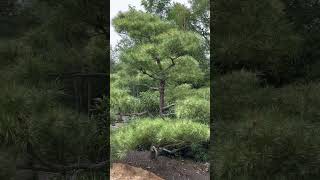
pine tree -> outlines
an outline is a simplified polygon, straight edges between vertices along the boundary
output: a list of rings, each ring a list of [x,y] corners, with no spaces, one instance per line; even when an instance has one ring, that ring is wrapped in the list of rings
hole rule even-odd
[[[193,81],[202,77],[202,73],[199,67],[199,63],[195,58],[199,56],[199,51],[201,48],[201,39],[196,33],[180,30],[168,22],[161,20],[159,17],[131,9],[131,10],[125,13],[120,13],[113,21],[116,31],[121,34],[124,34],[134,41],[134,45],[123,52],[120,60],[127,64],[129,69],[133,69],[137,71],[137,73],[143,74],[153,80],[158,82],[158,89],[160,96],[159,102],[160,102],[159,112],[161,116],[164,114],[165,102],[165,91],[167,83],[171,81],[184,82]]]

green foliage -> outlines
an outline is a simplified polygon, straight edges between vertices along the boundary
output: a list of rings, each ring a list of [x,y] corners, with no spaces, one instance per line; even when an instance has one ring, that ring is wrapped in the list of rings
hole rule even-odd
[[[318,156],[319,152],[319,75],[318,71],[319,67],[319,18],[319,3],[310,1],[275,0],[265,1],[246,0],[242,1],[230,0],[219,0],[212,3],[214,16],[211,20],[215,28],[214,64],[216,71],[214,82],[214,92],[213,96],[215,140],[210,154],[215,163],[211,171],[214,177],[218,179],[243,179],[247,180],[256,179],[316,179],[320,176]]]
[[[126,89],[126,93],[140,99],[140,106],[141,111],[146,111],[153,114],[159,109],[160,114],[163,115],[167,104],[165,95],[169,94],[167,88],[174,88],[174,86],[186,83],[201,86],[204,81],[204,74],[200,68],[200,63],[204,55],[203,43],[200,35],[191,31],[185,31],[178,28],[175,24],[157,16],[130,8],[129,11],[119,13],[117,17],[113,19],[113,24],[117,32],[126,35],[131,45],[125,46],[121,49],[119,58],[118,71],[114,73],[116,82],[121,90]],[[156,89],[159,93],[158,103],[154,100],[158,97],[150,89]],[[125,98],[133,104],[125,94],[120,95]],[[137,110],[133,107],[131,107],[131,113]],[[168,97],[169,101],[175,99]],[[145,85],[142,89],[141,85]]]
[[[19,55],[19,50],[17,49],[21,48],[17,42],[15,41],[3,41],[0,45],[0,65],[3,67],[11,64],[15,62],[18,55]]]
[[[127,152],[131,150],[144,149],[149,149],[151,145],[160,146],[180,144],[179,146],[177,145],[176,147],[187,145],[201,145],[204,143],[208,143],[210,134],[209,126],[198,123],[186,120],[162,119],[138,119],[128,125],[113,132],[111,136],[111,152],[113,158],[120,158],[124,156]]]
[[[131,9],[130,11],[123,13],[121,13],[112,21],[116,31],[120,33],[124,33],[126,34],[135,41],[148,42],[152,39],[152,37],[156,36],[167,30],[172,29],[170,28],[174,27],[167,22],[163,21],[158,17],[147,13],[145,13]]]
[[[106,60],[108,56],[106,49],[107,49],[107,45],[103,37],[99,36],[91,39],[90,40],[85,49],[87,57],[86,64],[90,70],[90,71],[95,72],[105,72],[108,67],[107,66]]]
[[[47,156],[51,157],[55,157],[56,153],[61,155],[56,158],[46,158],[51,161],[59,163],[63,161],[67,158],[75,161],[77,156],[78,157],[84,154],[90,155],[87,153],[89,149],[88,146],[91,142],[90,141],[93,136],[94,130],[94,124],[89,121],[88,122],[88,118],[79,116],[72,111],[68,110],[64,107],[56,108],[49,111],[44,115],[40,115],[36,114],[33,118],[33,122],[29,130],[32,132],[32,139],[35,139],[38,147],[39,148],[46,153]],[[53,150],[52,147],[57,147]],[[82,147],[78,145],[83,144]]]
[[[70,82],[64,79],[66,74],[84,72],[101,73],[106,72],[107,45],[106,41],[107,29],[105,13],[106,9],[105,2],[100,0],[86,1],[76,1],[72,0],[62,1],[41,0],[32,2],[29,6],[22,10],[13,18],[0,17],[6,21],[1,23],[0,34],[1,39],[0,52],[0,105],[0,134],[1,148],[4,146],[9,149],[1,149],[0,159],[0,164],[7,165],[7,161],[11,161],[10,165],[14,166],[15,162],[30,156],[30,150],[27,145],[32,145],[33,149],[40,158],[55,164],[66,165],[82,162],[96,162],[105,160],[106,144],[106,109],[100,110],[106,107],[102,105],[96,107],[97,112],[91,117],[75,110],[70,104],[73,99],[74,88]],[[7,168],[0,167],[1,179],[10,179],[2,176],[6,174],[13,177],[16,172],[12,172]],[[6,159],[2,159],[2,153],[11,152]],[[36,162],[50,170],[56,171],[44,164]],[[92,97],[96,97],[96,93],[92,93]],[[6,32],[10,28],[12,32]],[[107,100],[103,99],[105,105]]]
[[[11,85],[5,85],[1,92],[3,95],[0,99],[1,110],[0,111],[1,119],[0,124],[0,137],[2,142],[9,145],[20,146],[25,144],[29,137],[29,130],[27,129],[32,121],[32,114],[39,114],[46,113],[48,109],[57,104],[57,97],[61,96],[61,92],[55,89],[47,89],[47,90],[32,88],[28,88],[14,84]]]
[[[110,90],[110,102],[111,108],[115,110],[116,111],[120,110],[122,112],[130,112],[130,110],[134,110],[135,109],[135,105],[139,102],[138,101],[135,97],[129,95],[128,91],[114,87]]]
[[[262,90],[258,91],[259,87],[259,81],[254,73],[243,71],[238,72],[233,72],[220,77],[215,78],[214,85],[216,87],[215,92],[213,95],[214,100],[215,111],[214,116],[217,120],[221,120],[226,121],[233,120],[237,121],[239,114],[247,109],[252,108],[259,108],[260,103],[256,103],[260,98],[263,99],[264,98],[267,102],[265,103],[270,103],[270,95],[268,91]]]
[[[234,72],[215,79],[215,83],[216,87],[214,96],[217,115],[213,116],[218,120],[231,121],[238,121],[239,114],[251,109],[260,109],[265,108],[276,109],[289,116],[296,116],[308,121],[316,121],[318,118],[316,111],[319,106],[319,98],[316,92],[319,90],[319,83],[310,83],[306,85],[302,84],[294,84],[283,87],[284,88],[261,87],[259,81],[255,75],[255,74],[243,71],[238,72]]]
[[[182,29],[186,30],[190,30],[192,28],[188,27],[192,24],[190,23],[191,19],[191,13],[189,9],[184,5],[179,3],[175,3],[171,9],[170,10],[168,14],[168,20],[172,20],[173,21]]]
[[[141,92],[139,96],[140,104],[141,113],[142,111],[146,111],[154,115],[157,115],[159,111],[159,93],[157,92],[147,91],[145,92]]]
[[[107,136],[106,132],[108,131],[106,129],[110,121],[110,119],[115,119],[115,117],[111,115],[115,115],[114,114],[110,115],[109,98],[108,98],[105,96],[101,97],[103,98],[99,98],[95,99],[94,105],[91,111],[92,115],[91,119],[95,120],[97,123],[97,128],[99,132],[100,133],[106,136]]]
[[[264,72],[267,77],[275,83],[281,83],[282,79],[287,78],[289,72],[292,77],[300,67],[296,59],[299,55],[303,39],[295,32],[291,24],[288,20],[284,12],[285,7],[282,2],[278,0],[264,1],[247,0],[243,1],[230,0],[228,1],[219,1],[215,2],[216,14],[214,20],[216,29],[215,64],[219,66],[219,71],[225,71],[238,70],[244,68],[254,71],[258,70]]]
[[[319,169],[315,167],[320,163],[315,157],[317,156],[319,140],[319,130],[318,118],[319,100],[318,95],[319,87],[319,83],[299,84],[292,84],[281,88],[263,87],[259,85],[259,81],[254,73],[250,73],[243,71],[230,73],[215,79],[215,107],[214,111],[216,139],[211,155],[214,158],[215,166],[212,171],[218,178],[241,179],[315,179],[319,174]]]
[[[171,117],[178,114],[179,119],[152,119],[148,118],[144,119],[139,118],[135,119],[128,125],[113,131],[111,137],[111,156],[115,159],[124,157],[129,151],[136,150],[149,150],[151,145],[162,146],[172,145],[172,148],[179,148],[187,146],[185,150],[179,153],[183,157],[191,157],[196,160],[208,161],[208,157],[207,153],[209,136],[209,128],[207,124],[209,121],[209,88],[205,87],[206,82],[205,75],[203,66],[206,59],[203,38],[199,33],[191,28],[190,9],[180,4],[163,4],[168,0],[162,1],[145,0],[141,2],[147,12],[138,11],[133,8],[126,12],[122,12],[113,20],[113,24],[117,32],[125,35],[122,44],[120,44],[117,68],[112,75],[111,84],[111,90],[118,92],[123,91],[115,98],[119,101],[123,99],[121,106],[125,106],[128,100],[132,106],[128,108],[125,112],[146,112],[150,116],[157,116],[160,110],[160,105],[161,99],[165,100],[164,106],[167,106],[164,114]],[[176,106],[176,111],[174,114],[174,106]],[[135,98],[135,102],[130,100]]]
[[[166,95],[168,102],[173,103],[178,100],[181,100],[191,95],[192,93],[192,85],[188,84],[180,84],[182,85],[173,86],[169,86],[167,92],[166,90]]]
[[[9,179],[13,176],[14,172],[14,164],[12,162],[15,160],[11,158],[8,158],[11,156],[7,153],[5,152],[1,152],[0,150],[0,163],[1,161],[0,170],[0,178],[3,179]]]
[[[192,56],[196,56],[199,52],[201,41],[196,34],[189,32],[183,32],[173,28],[169,23],[161,20],[157,17],[144,13],[133,10],[120,14],[112,21],[118,33],[125,33],[133,40],[139,44],[128,49],[122,53],[121,60],[136,70],[142,70],[154,74],[156,73],[161,74],[159,78],[164,78],[168,76],[167,73],[173,72],[175,71],[170,69],[172,62],[172,58],[176,59],[177,63],[176,67],[179,74],[183,72],[178,70],[187,67],[191,69],[183,69],[189,71],[188,74],[202,76],[197,68],[198,65]],[[160,65],[155,61],[153,59],[159,59]],[[187,74],[183,73],[186,77]],[[183,64],[180,67],[179,64]],[[187,62],[187,66],[185,66]]]
[[[186,33],[180,32],[176,30],[172,30],[162,34],[156,37],[156,41],[152,44],[148,44],[138,45],[129,49],[122,54],[121,60],[126,63],[132,68],[138,71],[145,71],[151,74],[157,74],[158,78],[169,79],[173,81],[183,82],[184,81],[191,82],[195,82],[201,79],[202,73],[199,68],[199,64],[191,55],[197,53],[200,44],[199,38],[191,33]],[[161,64],[159,69],[157,63],[153,60],[159,58]],[[171,57],[175,59],[176,63],[172,67],[172,61]]]
[[[175,108],[175,112],[178,118],[184,119],[188,119],[199,122],[207,124],[209,124],[210,118],[210,103],[208,99],[203,99],[196,96],[192,97],[188,97],[183,100],[177,101],[176,107]]]
[[[295,119],[291,119],[287,116],[284,116],[276,111],[270,111],[263,109],[264,110],[253,112],[247,112],[247,115],[241,119],[241,123],[218,128],[217,131],[222,133],[216,137],[215,150],[212,154],[214,158],[215,164],[214,172],[219,179],[233,179],[237,178],[242,179],[315,179],[318,175],[320,171],[319,166],[320,161],[317,159],[319,147],[319,126],[308,123]]]
[[[141,3],[141,4],[145,9],[148,13],[154,14],[159,16],[162,17],[166,17],[168,12],[171,1],[172,0],[142,0]]]
[[[59,90],[53,89],[40,89],[14,85],[6,85],[1,89],[1,93],[5,96],[1,96],[0,101],[1,110],[0,111],[0,140],[5,147],[9,147],[14,151],[7,158],[13,157],[19,154],[23,157],[27,144],[30,143],[35,147],[35,150],[42,159],[53,163],[60,164],[66,160],[76,162],[81,158],[90,160],[95,162],[105,148],[102,146],[105,142],[105,138],[96,134],[99,125],[97,121],[90,120],[86,116],[80,115],[71,109],[60,105],[59,98],[63,95]],[[10,171],[6,170],[1,167],[1,171],[9,173]],[[96,146],[100,146],[100,149],[96,149]],[[2,164],[6,162],[1,159]],[[14,163],[13,159],[10,164]]]

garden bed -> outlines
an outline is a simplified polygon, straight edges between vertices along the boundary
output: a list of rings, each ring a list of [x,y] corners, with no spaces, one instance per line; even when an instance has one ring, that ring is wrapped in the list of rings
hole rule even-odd
[[[147,170],[166,180],[209,180],[210,178],[209,168],[208,164],[200,163],[189,160],[172,159],[164,156],[160,156],[156,159],[150,159],[150,151],[130,151],[122,160],[118,160],[116,163],[128,164],[129,165]]]

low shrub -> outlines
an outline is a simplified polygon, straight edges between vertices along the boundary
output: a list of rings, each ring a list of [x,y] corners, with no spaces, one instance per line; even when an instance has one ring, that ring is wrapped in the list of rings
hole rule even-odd
[[[128,93],[128,90],[124,90],[116,87],[111,86],[110,95],[110,99],[111,111],[116,114],[121,112],[122,113],[128,113],[135,112],[139,104],[139,100]]]
[[[200,151],[198,150],[205,151],[201,154],[206,154],[205,149],[200,149],[203,145],[209,143],[210,131],[209,126],[195,122],[187,120],[163,119],[137,119],[127,126],[123,127],[112,133],[111,138],[111,150],[112,158],[121,158],[126,155],[127,152],[133,150],[149,150],[151,145],[161,147],[169,145],[176,148],[183,147],[181,146],[200,147],[198,148],[191,148],[191,153],[194,157],[196,152]],[[200,157],[197,158],[201,159]]]
[[[188,119],[199,122],[208,124],[210,120],[210,104],[209,100],[204,99],[194,96],[195,97],[190,97],[186,98],[183,100],[177,101],[176,105],[175,112],[178,118],[184,119]]]
[[[140,103],[139,107],[141,112],[144,111],[146,111],[154,115],[160,114],[159,113],[159,93],[155,91],[147,91],[145,92],[141,92],[139,96]]]

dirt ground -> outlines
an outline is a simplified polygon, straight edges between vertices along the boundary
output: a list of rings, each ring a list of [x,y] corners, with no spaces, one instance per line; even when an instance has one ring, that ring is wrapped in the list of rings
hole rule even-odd
[[[150,159],[150,152],[142,151],[134,151],[129,153],[123,160],[116,162],[123,164],[141,168],[145,170],[149,171],[162,178],[166,180],[209,180],[210,178],[209,169],[208,165],[194,162],[190,160],[184,160],[174,159],[162,156],[158,157],[155,161]],[[121,172],[121,167],[116,170]],[[146,176],[150,176],[147,173]],[[126,169],[122,171],[127,171]],[[145,179],[150,179],[149,177]],[[124,177],[121,178],[124,179]]]
[[[111,180],[150,180],[163,180],[163,178],[161,178],[152,173],[141,168],[134,167],[127,164],[119,163],[114,163],[111,170]]]

